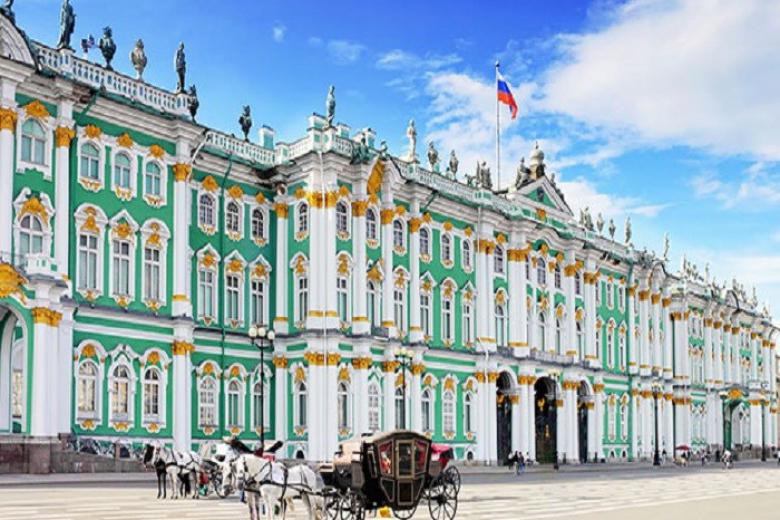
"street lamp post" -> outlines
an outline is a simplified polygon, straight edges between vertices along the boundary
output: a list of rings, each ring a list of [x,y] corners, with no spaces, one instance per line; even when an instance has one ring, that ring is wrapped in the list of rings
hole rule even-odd
[[[407,370],[410,365],[413,358],[413,351],[406,347],[400,347],[396,349],[395,354],[396,358],[400,364],[402,369],[402,412],[403,428],[406,429],[406,417],[407,413],[406,404],[406,392],[407,378],[406,374]]]
[[[264,396],[264,353],[266,346],[265,342],[268,341],[268,346],[273,347],[273,342],[275,338],[275,333],[272,329],[270,330],[263,326],[258,327],[253,324],[249,329],[248,333],[254,347],[258,348],[260,352],[260,420],[261,425],[260,432],[260,442],[261,450],[264,450],[265,443]],[[256,342],[259,338],[259,347]]]
[[[654,434],[655,440],[655,449],[653,463],[654,466],[660,466],[661,460],[659,449],[659,426],[658,409],[658,405],[659,397],[661,392],[659,387],[655,386],[653,389],[654,404],[655,408],[654,410],[655,426]]]

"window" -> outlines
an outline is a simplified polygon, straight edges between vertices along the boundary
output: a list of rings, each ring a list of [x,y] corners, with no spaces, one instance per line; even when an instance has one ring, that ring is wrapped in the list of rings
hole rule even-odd
[[[216,425],[217,387],[215,378],[207,377],[201,380],[199,387],[199,425],[203,427],[212,427]]]
[[[300,202],[298,206],[297,219],[297,234],[302,235],[308,233],[308,204],[304,202]]]
[[[469,433],[473,431],[473,398],[471,392],[465,394],[464,401],[464,428],[466,433]]]
[[[226,277],[226,291],[225,314],[225,320],[240,321],[240,277],[234,274],[228,274]]]
[[[582,273],[578,271],[575,275],[575,293],[578,297],[582,295],[582,289],[583,277]]]
[[[99,168],[100,154],[98,148],[92,144],[86,143],[81,146],[80,165],[80,176],[85,179],[94,180],[98,180],[100,175]]]
[[[202,226],[209,226],[213,227],[215,225],[214,210],[214,199],[211,195],[203,194],[199,198],[199,224]]]
[[[494,256],[494,272],[497,274],[504,274],[504,251],[502,246],[497,245],[495,249]]]
[[[162,401],[161,382],[161,376],[159,370],[154,367],[150,367],[144,372],[143,395],[143,419],[145,423],[152,422],[158,422],[161,418],[161,405]]]
[[[425,389],[422,395],[421,402],[422,428],[423,432],[432,432],[434,427],[433,414],[433,401],[430,389]]]
[[[602,340],[602,331],[603,327],[601,322],[597,322],[596,327],[595,339],[596,343],[596,356],[601,359],[601,349],[603,345]]]
[[[125,189],[130,189],[131,185],[131,160],[129,156],[123,153],[121,153],[115,156],[114,173],[114,187]]]
[[[404,227],[402,222],[398,219],[393,221],[393,242],[394,248],[404,249]]]
[[[338,384],[337,395],[338,423],[339,429],[348,429],[350,426],[350,413],[349,390],[345,381]]]
[[[625,288],[621,286],[619,287],[618,288],[618,303],[619,309],[622,313],[625,309]]]
[[[542,286],[546,285],[546,265],[544,261],[540,257],[537,261],[537,281],[538,285]]]
[[[376,212],[372,209],[368,209],[366,213],[366,235],[368,240],[377,241],[377,219]]]
[[[339,318],[342,323],[346,323],[349,319],[348,294],[348,279],[345,277],[337,277],[337,305]]]
[[[443,431],[449,433],[455,433],[455,395],[450,391],[444,391],[442,398],[442,423]]]
[[[212,318],[215,316],[215,274],[213,270],[201,269],[199,272],[198,287],[198,296],[199,312],[200,316]]]
[[[21,220],[20,224],[19,245],[19,255],[35,254],[39,254],[43,252],[43,241],[44,237],[43,228],[40,220],[37,216],[31,215],[25,215]]]
[[[472,265],[471,243],[469,239],[465,239],[461,242],[462,252],[461,250],[462,256],[461,263],[464,270],[470,270]]]
[[[613,309],[614,307],[614,286],[611,282],[607,284],[606,285],[606,293],[607,305],[609,309]]]
[[[229,201],[226,207],[226,231],[230,233],[240,233],[240,212],[239,205],[233,201]]]
[[[375,382],[370,382],[368,389],[368,428],[370,432],[377,432],[380,428],[380,411],[381,395],[379,387]]]
[[[607,419],[608,423],[607,427],[608,429],[608,435],[610,440],[614,440],[616,436],[616,406],[614,400],[610,399],[608,406],[608,415]]]
[[[625,331],[619,332],[619,351],[618,360],[620,369],[625,370],[626,368],[626,335]]]
[[[227,424],[228,428],[241,427],[240,409],[241,411],[241,390],[240,383],[235,380],[231,380],[228,385],[227,392]]]
[[[253,406],[253,429],[266,429],[270,426],[269,414],[270,416],[269,410],[270,406],[269,402],[269,398],[267,390],[260,381],[259,381],[254,384],[252,392]]]
[[[129,412],[129,394],[130,382],[129,373],[127,367],[123,365],[119,365],[114,368],[112,376],[111,393],[111,415],[113,419],[127,419]]]
[[[337,233],[344,234],[348,233],[348,211],[347,204],[343,201],[339,201],[336,205],[336,227]]]
[[[564,354],[563,347],[562,342],[563,344],[563,324],[561,318],[556,318],[555,323],[555,349],[558,354]]]
[[[396,429],[404,429],[406,426],[406,405],[403,390],[400,386],[395,389],[395,425]]]
[[[265,314],[265,283],[261,280],[252,280],[251,285],[252,318],[252,323],[256,325],[261,325],[266,323]]]
[[[454,337],[454,327],[453,312],[454,302],[452,298],[444,298],[442,301],[442,313],[441,336],[443,341],[453,341]]]
[[[506,346],[506,323],[505,306],[501,304],[495,304],[495,316],[496,340],[497,346]]]
[[[578,321],[576,323],[576,332],[577,346],[580,358],[583,359],[584,355],[584,336],[582,322]]]
[[[431,337],[431,321],[430,294],[424,293],[420,295],[420,321],[423,334],[425,338]]]
[[[629,410],[627,404],[623,403],[620,408],[621,422],[621,436],[624,440],[628,438],[629,414]]]
[[[602,303],[603,293],[605,290],[605,284],[604,282],[600,282],[596,287],[596,296],[595,294],[596,301],[596,305],[601,307]]]
[[[427,228],[424,227],[419,229],[419,240],[420,254],[429,258],[431,254],[430,249],[430,236],[429,232]]]
[[[161,253],[160,249],[149,247],[144,247],[144,299],[147,301],[161,301]]]
[[[79,234],[79,247],[78,251],[79,257],[79,280],[78,285],[80,289],[93,290],[98,289],[98,236],[90,234]]]
[[[78,416],[81,418],[93,418],[97,416],[99,411],[98,404],[98,369],[94,362],[90,361],[85,361],[80,364],[78,371],[77,398]]]
[[[161,189],[162,177],[161,167],[155,163],[151,162],[145,166],[145,180],[144,184],[145,188],[145,194],[157,197],[160,197],[162,193]]]
[[[556,263],[554,271],[554,284],[556,289],[561,289],[562,287],[562,277],[561,268],[559,263]]]
[[[606,356],[607,366],[611,369],[614,365],[614,352],[615,348],[614,339],[614,326],[611,324],[609,324],[607,332]]]
[[[395,288],[394,293],[394,322],[397,330],[401,331],[405,329],[405,288]]]
[[[473,308],[471,302],[463,302],[462,305],[463,318],[462,327],[462,339],[463,343],[467,344],[471,344],[473,341]]]
[[[112,240],[113,256],[112,262],[113,276],[113,294],[117,296],[130,296],[131,253],[131,245],[129,241],[123,240]]]
[[[45,165],[46,133],[40,123],[32,119],[28,119],[22,126],[21,149],[21,159],[22,161],[39,165]]]
[[[449,234],[444,234],[441,238],[441,261],[444,263],[448,263],[452,262],[452,255],[451,238]]]
[[[304,322],[308,313],[308,278],[305,276],[300,276],[297,280],[297,300],[298,304],[296,322]]]
[[[264,226],[264,215],[262,209],[258,208],[255,208],[252,213],[252,238],[256,241],[262,241],[265,239]]]
[[[305,382],[299,382],[295,388],[295,427],[304,428],[307,426],[307,407],[308,403],[307,394],[307,388]]]
[[[546,347],[546,320],[544,312],[540,312],[538,316],[538,348],[543,351]]]
[[[379,311],[377,307],[379,304],[379,295],[376,284],[372,281],[367,282],[367,309],[369,321],[372,328],[379,326]]]

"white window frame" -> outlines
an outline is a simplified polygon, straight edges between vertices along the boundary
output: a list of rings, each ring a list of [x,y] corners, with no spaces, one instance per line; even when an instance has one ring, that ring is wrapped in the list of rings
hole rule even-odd
[[[197,385],[197,401],[198,427],[202,430],[206,428],[215,428],[218,426],[219,410],[219,384],[216,378],[211,375],[205,375],[198,378]],[[212,385],[212,389],[208,389],[212,394],[213,399],[211,403],[204,403],[203,397],[204,395],[204,385],[208,384]],[[204,409],[210,409],[213,419],[213,423],[205,423]]]
[[[234,241],[243,238],[243,219],[243,204],[241,200],[230,197],[224,199],[224,224],[225,234]],[[228,224],[235,218],[235,228]],[[236,207],[234,212],[228,209],[232,206]]]
[[[267,276],[262,278],[253,276],[250,280],[250,294],[251,316],[251,323],[255,325],[269,325],[269,284]],[[261,301],[261,307],[258,313],[257,304],[258,295]],[[259,284],[260,291],[255,290]],[[259,322],[257,319],[259,316]]]
[[[243,325],[243,290],[244,280],[242,272],[226,272],[224,282],[224,301],[223,318],[226,323],[235,323],[234,327],[239,327]],[[235,292],[235,300],[236,308],[232,309],[229,303],[233,292]],[[235,310],[235,316],[230,315],[230,310]],[[231,280],[235,280],[235,287],[232,286]]]
[[[441,331],[441,338],[443,342],[455,342],[455,298],[454,293],[448,298],[440,290],[440,297],[441,319],[440,327]]]
[[[267,370],[263,367],[258,366],[254,373],[252,382],[251,401],[250,405],[251,409],[251,422],[252,428],[255,432],[259,432],[261,425],[257,420],[260,419],[258,405],[261,395],[257,388],[262,387],[262,393],[263,411],[262,424],[266,432],[271,431],[271,416],[270,412],[271,404],[271,387],[270,383],[272,375],[270,370]],[[260,373],[260,369],[265,370],[264,379],[261,381]]]
[[[473,264],[473,259],[472,246],[470,241],[467,237],[461,240],[461,266],[464,272],[471,272]]]
[[[37,118],[32,116],[26,117],[23,107],[20,112],[20,117],[17,118],[16,145],[17,155],[17,166],[16,171],[22,173],[27,169],[41,172],[46,180],[51,180],[52,176],[53,136],[54,128],[53,123],[54,119],[50,117]],[[39,164],[31,161],[22,160],[22,149],[23,127],[27,121],[33,121],[40,125],[43,131],[44,137],[44,151],[43,164]]]
[[[421,400],[421,430],[426,433],[435,431],[435,413],[434,415],[435,401],[431,388],[425,388],[422,393]],[[427,410],[425,409],[427,404]]]
[[[217,197],[211,193],[205,191],[199,193],[197,198],[198,202],[198,224],[200,229],[208,234],[213,234],[216,227],[218,208],[217,201]],[[206,222],[204,215],[204,206],[202,202],[205,198],[211,200],[210,217],[210,221]]]
[[[445,232],[440,232],[440,256],[442,265],[446,268],[452,267],[454,263],[453,256],[454,258],[454,239],[451,233]]]
[[[308,203],[305,201],[300,201],[296,206],[296,221],[295,227],[296,231],[295,236],[296,240],[302,240],[308,236],[310,227],[310,209]]]
[[[393,248],[397,254],[403,254],[406,250],[406,228],[403,220],[399,218],[394,218],[391,225],[392,226]],[[400,237],[400,243],[398,242]]]
[[[351,235],[351,213],[349,201],[343,198],[336,203],[335,209],[336,231],[338,238],[342,240],[348,240]]]
[[[80,133],[77,149],[77,156],[78,180],[84,189],[92,191],[100,191],[105,185],[105,150],[105,146],[100,140],[88,138],[85,134]],[[83,148],[88,145],[97,149],[97,176],[95,179],[83,175],[82,163],[84,158]]]
[[[257,245],[264,245],[268,240],[268,213],[266,209],[260,206],[254,206],[251,210],[251,220],[250,231],[252,239]],[[260,216],[259,234],[257,233],[258,229],[256,215]]]
[[[293,269],[294,274],[293,279],[293,296],[294,294],[293,309],[294,322],[297,328],[305,328],[308,315],[311,305],[311,281],[309,277],[308,260],[303,254],[299,253],[293,257],[289,267]],[[303,262],[304,270],[300,273],[296,272],[297,262]],[[302,294],[301,286],[301,282],[305,282],[305,294]],[[304,296],[305,308],[301,309],[301,301]]]
[[[125,200],[129,200],[135,198],[137,194],[138,160],[137,155],[132,148],[113,147],[111,154],[110,183],[111,189],[116,195],[119,190],[128,190],[128,197],[119,197]],[[130,161],[128,176],[129,174],[129,183],[127,188],[117,185],[116,178],[117,158],[120,156],[126,156]]]
[[[372,242],[378,243],[379,237],[378,231],[379,227],[379,221],[377,216],[377,212],[372,208],[368,207],[366,214],[366,235],[367,241]]]
[[[151,157],[146,157],[143,162],[142,167],[142,191],[144,200],[150,205],[156,207],[161,207],[166,205],[167,199],[167,190],[168,184],[167,169],[167,164],[161,160]],[[160,193],[157,195],[147,192],[146,182],[148,173],[147,168],[151,165],[155,165],[159,169],[160,181]]]
[[[242,380],[237,377],[231,377],[226,381],[225,388],[225,392],[224,421],[226,429],[230,431],[237,428],[241,431],[245,430],[244,410],[245,406],[245,386]],[[231,417],[232,411],[232,399],[236,400],[236,417]],[[233,385],[237,385],[237,391],[231,390]]]
[[[164,424],[166,415],[165,405],[166,399],[166,386],[165,382],[166,378],[166,372],[159,367],[153,366],[149,366],[144,368],[141,381],[142,393],[141,405],[142,405],[142,425],[159,424]],[[149,415],[146,408],[147,388],[147,384],[151,384],[157,386],[157,415]],[[154,383],[147,383],[146,375],[152,371],[157,372],[159,379]]]
[[[505,276],[506,272],[506,260],[503,245],[497,244],[494,251],[493,266],[494,275],[499,276]]]
[[[368,385],[367,402],[368,417],[367,422],[367,429],[372,433],[380,430],[383,424],[382,419],[382,389],[380,384],[375,380],[371,380]],[[371,401],[376,400],[375,404]]]
[[[337,387],[337,424],[339,431],[346,430],[351,430],[353,422],[352,397],[351,385],[346,381],[339,381]]]
[[[441,409],[442,415],[442,431],[446,434],[457,434],[456,409],[456,395],[450,390],[444,390],[442,393],[442,405]],[[451,429],[447,427],[451,425]]]
[[[308,417],[310,409],[310,405],[308,393],[308,385],[306,381],[299,381],[295,383],[293,395],[294,396],[293,409],[293,424],[295,428],[308,428]],[[301,398],[303,398],[305,406],[305,414],[301,415],[300,403]]]
[[[506,303],[500,304],[496,302],[494,311],[495,317],[496,346],[506,346],[507,328],[507,312]]]
[[[102,409],[102,369],[100,365],[91,358],[86,358],[78,362],[76,373],[76,393],[75,412],[78,420],[100,420]],[[82,381],[91,380],[93,385],[92,410],[82,410],[80,404],[82,400],[81,392],[83,387]],[[81,372],[81,368],[86,365],[94,366],[94,376],[84,376]]]
[[[431,257],[431,230],[426,226],[421,226],[418,232],[419,248],[419,252],[420,256],[423,261],[429,261]]]
[[[44,193],[38,194],[38,199],[45,209],[48,222],[41,215],[22,211],[24,205],[33,195],[29,187],[25,187],[19,193],[13,203],[15,216],[13,232],[14,236],[14,250],[17,255],[20,255],[21,245],[21,235],[27,231],[22,226],[24,219],[28,217],[32,219],[37,219],[41,227],[40,231],[32,231],[35,235],[40,235],[41,239],[41,253],[26,253],[35,256],[51,257],[52,253],[52,240],[53,234],[51,224],[52,218],[55,214],[55,210],[48,195]]]
[[[76,276],[76,285],[78,292],[84,296],[91,292],[93,296],[97,297],[103,295],[104,285],[103,275],[104,269],[105,245],[104,247],[105,227],[109,223],[101,208],[88,204],[84,204],[76,210],[75,220],[77,229],[76,238],[76,266],[75,270]],[[96,237],[97,246],[96,271],[95,275],[96,287],[92,288],[85,287],[82,283],[80,272],[81,267],[80,252],[80,235],[88,235]],[[85,225],[89,218],[87,210],[94,210],[94,221],[97,228],[97,233],[89,229],[84,229]]]
[[[144,301],[147,305],[154,304],[159,307],[165,304],[167,300],[167,271],[168,257],[167,252],[168,241],[171,235],[166,225],[162,221],[155,219],[148,219],[140,229],[143,247],[142,252],[142,265],[145,273],[145,268],[146,262],[144,249],[148,246],[159,249],[160,267],[159,290],[159,299],[154,301],[146,299],[146,295],[142,294]]]

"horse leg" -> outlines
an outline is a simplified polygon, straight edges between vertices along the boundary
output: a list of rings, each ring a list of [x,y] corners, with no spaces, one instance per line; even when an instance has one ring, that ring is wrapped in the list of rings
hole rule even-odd
[[[163,471],[159,473],[158,474],[158,485],[159,487],[161,481],[162,494],[162,498],[165,499],[167,496],[167,478],[166,473],[167,472]]]

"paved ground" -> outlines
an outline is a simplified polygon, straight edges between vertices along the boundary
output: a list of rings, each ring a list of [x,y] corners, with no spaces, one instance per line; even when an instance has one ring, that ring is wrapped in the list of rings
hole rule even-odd
[[[684,520],[732,518],[739,517],[757,520],[780,518],[780,469],[773,465],[746,464],[728,472],[714,466],[704,469],[696,467],[683,470],[675,468],[558,473],[539,473],[515,478],[506,473],[469,476],[464,482],[457,518],[472,520],[567,518],[575,517],[579,520],[647,519]],[[61,520],[109,519],[138,520],[176,519],[233,520],[247,517],[245,507],[233,497],[225,500],[214,499],[166,501],[156,500],[153,483],[129,479],[124,483],[102,482],[85,479],[64,483],[0,485],[0,519]],[[415,518],[428,518],[427,507],[423,504]],[[287,517],[303,519],[300,506],[296,513]]]

